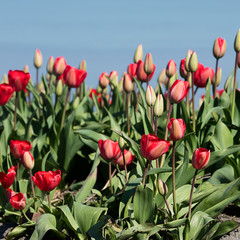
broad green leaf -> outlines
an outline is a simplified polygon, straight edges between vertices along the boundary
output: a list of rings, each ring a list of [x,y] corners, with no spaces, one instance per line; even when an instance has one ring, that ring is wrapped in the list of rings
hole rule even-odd
[[[152,190],[147,187],[145,188],[144,189],[142,185],[139,185],[137,188],[134,198],[133,202],[134,206],[134,217],[137,222],[141,224],[144,223],[152,218],[153,210],[153,194]]]
[[[134,76],[134,79],[138,87],[140,94],[143,105],[143,107],[145,108],[145,112],[147,109],[146,96],[145,98],[146,94],[140,82],[139,83],[139,79],[138,81]]]
[[[165,229],[166,228],[176,228],[180,226],[186,222],[187,218],[184,218],[176,220],[166,223],[167,224],[164,224]]]
[[[79,134],[83,137],[89,139],[87,138],[91,139],[97,143],[99,142],[97,141],[101,140],[99,139],[106,140],[110,138],[106,136],[107,135],[101,134],[99,133],[91,130],[83,129],[78,129],[80,130],[75,130],[74,132]]]
[[[225,221],[221,223],[216,232],[213,236],[213,238],[219,237],[224,235],[227,234],[227,233],[232,231],[240,225],[236,222],[232,220],[229,221]]]
[[[172,172],[172,168],[167,167],[164,167],[160,168],[154,168],[148,171],[147,174],[148,175],[156,174],[168,172]]]

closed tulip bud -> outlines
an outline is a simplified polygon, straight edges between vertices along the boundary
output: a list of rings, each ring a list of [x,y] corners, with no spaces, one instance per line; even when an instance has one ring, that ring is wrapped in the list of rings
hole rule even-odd
[[[164,109],[164,105],[163,98],[162,94],[158,94],[157,99],[156,97],[156,101],[154,107],[154,114],[156,117],[160,117],[162,114]]]
[[[237,53],[240,51],[240,29],[239,29],[237,34],[235,38],[234,44],[234,48]]]
[[[168,192],[168,188],[166,184],[160,179],[158,179],[158,191],[160,195],[165,196],[166,196]]]
[[[237,62],[238,66],[239,69],[240,67],[240,54],[238,54]]]
[[[124,154],[126,166],[130,165],[131,163],[135,158],[135,156],[133,156],[131,152],[125,149],[124,150]],[[120,169],[123,169],[124,167],[123,154],[121,153],[119,157],[115,159],[113,159],[113,163],[118,165]]]
[[[154,90],[150,85],[147,87],[146,96],[146,101],[149,107],[150,107],[154,106],[156,99],[156,95]]]
[[[218,59],[223,57],[225,55],[226,49],[226,40],[222,38],[221,39],[220,37],[216,39],[213,46],[213,53],[214,57]]]
[[[65,57],[57,57],[54,63],[53,68],[53,73],[58,76],[62,75],[64,71],[67,66],[67,64],[64,58]]]
[[[45,94],[45,92],[46,94],[44,85],[43,81],[41,81],[38,86],[39,91]]]
[[[186,81],[187,77],[187,72],[185,68],[185,64],[186,60],[184,59],[182,59],[180,63],[180,69],[179,69],[181,77],[185,79]]]
[[[144,63],[144,70],[147,75],[150,75],[153,71],[153,61],[151,53],[148,53],[146,56]]]
[[[28,169],[29,170],[33,169],[34,165],[34,159],[32,155],[29,151],[28,151],[24,152],[24,153],[22,157],[21,162],[23,164],[24,168]]]
[[[218,87],[220,83],[222,78],[222,69],[220,68],[218,68],[217,73],[217,85]],[[213,86],[215,83],[215,75],[214,75],[212,81]]]
[[[53,56],[50,56],[47,64],[47,71],[49,74],[53,74],[54,59]]]
[[[98,146],[101,154],[104,159],[108,161],[110,161],[117,158],[121,155],[121,151],[119,147],[119,143],[112,140],[107,140],[103,141],[101,138],[98,142]]]
[[[102,92],[102,88],[98,85],[96,91],[97,89],[97,93],[100,94]]]
[[[171,78],[176,72],[176,65],[175,61],[171,59],[168,63],[166,69],[166,74],[168,78]]]
[[[63,80],[61,79],[59,79],[57,83],[56,91],[56,95],[58,96],[61,96],[63,92]]]
[[[109,77],[107,73],[105,72],[104,72],[100,75],[99,80],[99,86],[103,89],[107,87],[109,83],[109,81],[107,77]]]
[[[82,70],[87,71],[87,67],[86,62],[85,60],[82,60],[80,64],[79,69]]]
[[[41,67],[43,63],[43,60],[42,55],[39,49],[37,49],[35,53],[34,61],[34,65],[37,69]]]
[[[169,92],[169,98],[172,103],[180,103],[186,96],[189,90],[189,83],[186,81],[184,81],[177,79],[172,86]]]
[[[126,144],[125,140],[121,137],[119,137],[119,146],[122,151],[126,148]]]
[[[118,72],[116,71],[112,71],[109,76],[109,78],[110,78],[112,82],[111,87],[112,90],[115,89],[113,88],[118,86]]]
[[[119,92],[122,92],[123,91],[123,87],[124,77],[122,77],[119,82],[118,84],[118,88]]]
[[[25,65],[23,69],[23,70],[25,73],[29,73],[29,66],[27,65]]]
[[[233,87],[233,81],[231,81],[232,79],[232,75],[230,74],[227,79],[224,85],[224,88],[226,92],[230,83],[231,85],[231,90]]]
[[[138,61],[143,59],[143,49],[142,44],[139,44],[139,45],[136,50],[135,52],[134,59],[134,63],[138,63]]]
[[[41,92],[40,93],[39,102],[41,106],[44,106],[45,99],[45,95]]]
[[[168,125],[168,129],[170,133],[170,139],[173,141],[177,141],[183,138],[183,137],[185,133],[186,127],[184,122],[183,119],[179,118],[181,119],[174,119],[172,117]]]
[[[74,99],[73,104],[73,109],[76,110],[79,104],[80,100],[80,98],[78,96]]]
[[[197,70],[198,66],[198,58],[196,52],[194,51],[191,56],[190,60],[189,61],[189,68],[190,72],[195,72]]]
[[[208,150],[203,148],[199,148],[195,150],[192,157],[192,164],[195,169],[200,170],[198,169],[203,169],[208,165],[210,158],[210,150]]]
[[[188,50],[187,55],[185,61],[185,68],[187,72],[190,72],[189,63],[192,53],[192,51],[190,50]]]
[[[158,80],[158,82],[160,86],[166,81],[166,69],[164,68],[159,75]]]
[[[155,65],[154,63],[153,66],[153,72],[149,75],[146,74],[144,70],[144,61],[143,63],[140,59],[137,65],[136,76],[137,74],[137,79],[142,82],[146,82],[151,80],[155,71],[156,66]]]
[[[123,85],[124,90],[128,93],[132,91],[133,89],[133,85],[130,75],[126,73],[124,76]]]
[[[8,84],[8,79],[7,74],[3,74],[2,81],[1,83],[4,84]]]

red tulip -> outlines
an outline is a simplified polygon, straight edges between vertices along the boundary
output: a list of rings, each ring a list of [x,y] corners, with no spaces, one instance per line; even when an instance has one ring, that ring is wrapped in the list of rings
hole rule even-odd
[[[53,67],[53,73],[58,76],[61,76],[59,75],[63,74],[64,71],[67,65],[66,60],[65,61],[64,57],[57,57],[55,60]]]
[[[109,82],[108,78],[106,77],[109,77],[107,73],[108,72],[103,72],[99,77],[99,84],[102,89],[106,88],[108,86]]]
[[[74,67],[72,67],[69,65],[67,65],[64,71],[63,76],[64,80],[66,85],[71,88],[75,88],[79,87],[82,82],[83,82],[87,75],[87,72],[83,70],[80,70]]]
[[[170,78],[175,74],[177,70],[176,69],[176,65],[175,61],[171,59],[168,63],[166,69],[166,74],[168,77],[169,78]]]
[[[169,98],[172,103],[180,103],[186,96],[189,90],[190,86],[189,87],[189,82],[185,81],[184,81],[177,79],[173,84],[169,92]]]
[[[214,57],[218,59],[223,57],[225,55],[226,49],[226,40],[222,38],[221,39],[220,37],[216,39],[213,46],[213,53]]]
[[[0,181],[4,189],[8,189],[12,184],[14,181],[14,180],[16,173],[16,166],[12,166],[9,170],[8,168],[8,172],[6,175],[4,172],[0,172]]]
[[[225,90],[223,89],[221,90],[217,90],[217,96],[220,98],[222,94]]]
[[[204,68],[205,67],[201,64],[199,64],[196,72],[193,74],[194,84],[195,85],[200,88],[202,88],[206,87],[206,85],[208,78],[209,77],[212,83],[212,80],[214,76],[214,70],[208,67]]]
[[[135,64],[129,64],[127,71],[127,72],[130,76],[133,80],[133,77],[137,77],[137,74],[136,73],[138,64],[134,63]]]
[[[0,105],[2,106],[6,104],[10,99],[12,97],[13,91],[14,93],[15,88],[8,84],[0,84]]]
[[[131,162],[135,159],[135,155],[134,157],[131,152],[125,149],[124,148],[124,153],[125,161],[127,166],[131,164]],[[113,159],[113,163],[115,164],[119,164],[118,165],[122,170],[124,167],[123,155],[121,152],[121,154],[117,159]]]
[[[194,83],[196,82],[200,82],[200,74],[203,69],[204,69],[204,65],[200,63],[198,63],[198,65],[197,70],[193,73],[193,77]]]
[[[182,78],[187,79],[187,72],[185,68],[185,65],[186,59],[182,59],[180,63],[180,74]]]
[[[15,195],[17,193],[12,190],[13,189],[8,188],[6,191],[6,195],[8,199],[9,202],[11,198],[11,197]]]
[[[183,138],[183,137],[185,133],[186,127],[184,122],[183,119],[179,118],[181,119],[175,119],[171,118],[170,123],[169,121],[168,127],[170,134],[170,139],[173,141],[177,141]]]
[[[44,171],[40,171],[36,172],[34,176],[32,178],[33,181],[38,188],[43,191],[49,192],[51,191],[58,186],[61,180],[61,171],[59,170],[55,170],[57,171],[47,171],[49,172]]]
[[[25,208],[26,204],[26,200],[23,194],[24,193],[18,192],[20,193],[15,193],[12,197],[11,195],[10,202],[14,209],[21,210]]]
[[[205,168],[209,162],[210,158],[210,150],[208,150],[203,148],[199,148],[195,150],[192,157],[192,164],[194,168],[198,170],[201,169]]]
[[[14,71],[10,70],[8,74],[9,85],[15,88],[15,91],[23,91],[26,87],[27,86],[30,79],[30,74],[23,71],[17,70]]]
[[[93,95],[97,96],[98,94],[97,95],[97,90],[95,89],[91,89],[89,95],[90,98],[93,99]]]
[[[14,157],[19,159],[20,157],[21,159],[25,151],[30,151],[31,149],[31,143],[28,141],[12,140],[10,142],[10,148],[11,152]]]
[[[137,73],[137,79],[142,82],[146,82],[151,80],[155,71],[156,66],[155,65],[154,63],[153,66],[153,71],[149,76],[149,78],[147,75],[144,70],[144,62],[140,60],[139,59],[137,66],[136,75]]]
[[[121,152],[118,141],[116,142],[115,142],[112,140],[107,140],[103,141],[101,138],[98,142],[98,146],[101,154],[104,159],[108,161],[112,161],[110,160],[116,159],[120,156]]]
[[[144,134],[141,139],[141,146],[140,150],[143,157],[147,158],[149,160],[153,160],[158,158],[162,155],[167,152],[171,144],[169,141],[166,141],[157,137],[156,135],[150,134],[146,135]]]

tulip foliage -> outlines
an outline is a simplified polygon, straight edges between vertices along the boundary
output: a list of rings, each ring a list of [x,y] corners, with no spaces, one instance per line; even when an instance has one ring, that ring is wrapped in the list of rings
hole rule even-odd
[[[70,66],[63,57],[49,58],[46,76],[44,74],[36,87],[30,74],[19,70],[9,72],[8,83],[1,84],[0,129],[0,184],[1,197],[0,202],[0,220],[14,222],[17,226],[9,233],[7,240],[26,235],[33,239],[90,239],[214,239],[229,232],[239,225],[233,221],[220,222],[217,217],[230,203],[238,209],[240,202],[240,138],[239,134],[240,118],[240,92],[234,88],[236,73],[231,73],[226,81],[224,90],[218,90],[213,87],[215,98],[211,98],[211,87],[214,83],[214,70],[199,63],[195,52],[189,51],[187,57],[180,62],[180,73],[184,80],[178,79],[177,64],[171,59],[165,70],[161,72],[156,90],[152,88],[159,67],[153,64],[152,55],[148,52],[144,64],[142,44],[138,46],[134,59],[134,63],[126,64],[126,72],[120,80],[116,71],[100,73],[98,89],[87,89],[86,61],[81,62],[80,69]],[[205,92],[199,107],[193,109],[190,89],[196,92],[198,87]],[[214,43],[214,56],[218,59],[224,56],[226,48],[221,50],[222,39]],[[37,71],[43,65],[39,49],[34,63]]]

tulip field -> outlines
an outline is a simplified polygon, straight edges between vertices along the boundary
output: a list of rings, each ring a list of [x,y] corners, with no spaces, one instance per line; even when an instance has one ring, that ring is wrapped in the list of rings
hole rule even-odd
[[[217,217],[231,206],[239,216],[240,207],[240,93],[237,87],[238,83],[237,70],[240,65],[240,29],[233,44],[236,55],[235,64],[227,79],[221,79],[224,68],[220,63],[227,50],[225,39],[219,37],[214,41],[212,58],[216,59],[215,70],[198,62],[196,51],[188,50],[180,63],[167,59],[165,69],[155,65],[151,53],[147,53],[144,59],[142,44],[138,46],[133,57],[133,62],[126,63],[126,72],[120,75],[117,71],[99,73],[99,80],[96,84],[96,89],[88,89],[87,63],[83,60],[78,67],[69,66],[64,57],[50,57],[44,66],[41,50],[36,50],[34,61],[36,72],[30,74],[27,65],[21,70],[10,69],[0,85],[0,195],[0,220],[3,224],[12,223],[15,227],[6,235],[7,240],[23,237],[30,240],[53,239],[72,239],[76,240],[97,239],[122,240],[126,239],[181,240],[219,239],[240,226],[235,220],[222,221]],[[204,89],[205,93],[199,100],[195,95],[199,88]],[[46,66],[46,73],[40,76],[38,70]],[[158,77],[155,72],[156,69],[162,70]],[[157,85],[156,89],[152,88],[154,80]],[[221,90],[219,85],[225,85]]]

